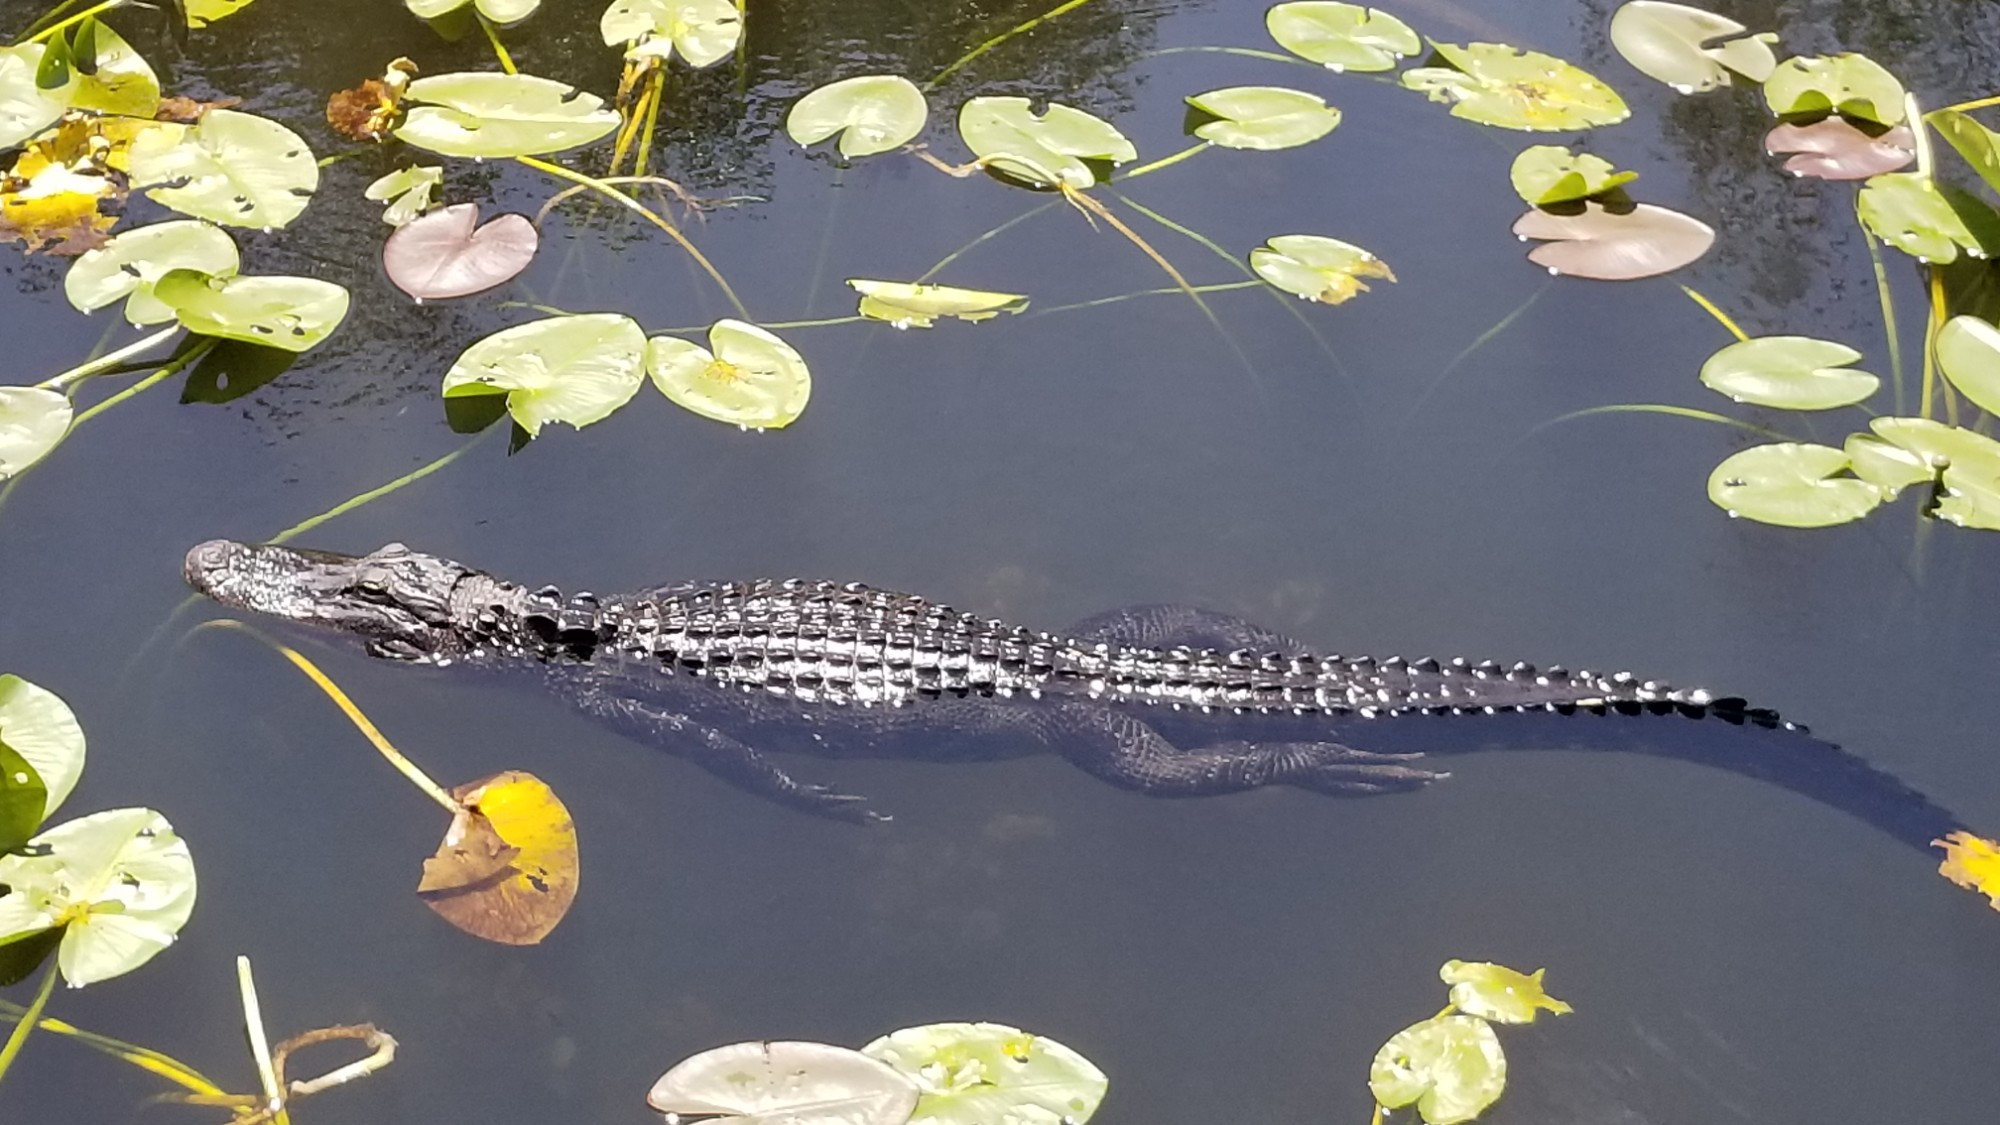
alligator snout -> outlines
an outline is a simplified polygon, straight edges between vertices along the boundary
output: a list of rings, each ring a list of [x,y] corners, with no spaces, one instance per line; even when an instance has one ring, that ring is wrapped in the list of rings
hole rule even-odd
[[[204,542],[192,548],[185,557],[183,571],[184,577],[188,584],[198,590],[205,592],[210,588],[210,576],[227,565],[234,544],[228,540],[216,539]]]

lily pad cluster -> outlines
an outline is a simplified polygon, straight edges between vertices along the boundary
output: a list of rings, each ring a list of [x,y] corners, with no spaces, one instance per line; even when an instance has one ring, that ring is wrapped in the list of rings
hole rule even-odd
[[[1369,1085],[1380,1110],[1413,1106],[1426,1125],[1455,1125],[1475,1118],[1499,1099],[1506,1086],[1507,1061],[1493,1024],[1531,1024],[1541,1012],[1568,1014],[1571,1006],[1547,994],[1542,983],[1544,969],[1527,975],[1497,964],[1451,960],[1441,966],[1439,977],[1450,986],[1449,1002],[1443,1012],[1406,1028],[1390,1038],[1377,1053],[1370,1068]]]

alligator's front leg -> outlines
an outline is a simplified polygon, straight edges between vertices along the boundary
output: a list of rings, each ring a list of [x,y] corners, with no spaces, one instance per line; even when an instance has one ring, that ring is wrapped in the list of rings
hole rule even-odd
[[[1071,627],[1064,635],[1077,641],[1149,648],[1167,648],[1181,646],[1222,650],[1254,649],[1259,651],[1302,652],[1308,647],[1294,638],[1240,618],[1195,607],[1171,604],[1148,604],[1123,608],[1089,617]]]
[[[1185,750],[1165,738],[1134,713],[1118,709],[1066,702],[1038,715],[1039,734],[1047,744],[1087,771],[1118,786],[1158,796],[1210,796],[1278,783],[1338,795],[1369,795],[1415,789],[1449,775],[1406,765],[1419,755],[1379,754],[1329,742],[1258,743],[1233,740]]]

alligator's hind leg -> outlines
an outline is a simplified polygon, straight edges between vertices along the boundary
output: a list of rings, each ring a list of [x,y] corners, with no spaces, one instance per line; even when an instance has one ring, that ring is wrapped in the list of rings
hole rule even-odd
[[[1046,743],[1085,770],[1118,786],[1158,796],[1208,796],[1281,783],[1337,795],[1367,795],[1415,789],[1447,775],[1407,765],[1416,755],[1378,754],[1328,742],[1255,743],[1232,740],[1186,750],[1177,746],[1131,712],[1104,707],[1065,703],[1040,716],[1041,735]]]
[[[1224,650],[1253,649],[1261,651],[1302,652],[1309,648],[1294,638],[1240,618],[1195,607],[1171,604],[1146,604],[1109,611],[1078,622],[1063,634],[1076,641],[1156,648],[1183,646]]]

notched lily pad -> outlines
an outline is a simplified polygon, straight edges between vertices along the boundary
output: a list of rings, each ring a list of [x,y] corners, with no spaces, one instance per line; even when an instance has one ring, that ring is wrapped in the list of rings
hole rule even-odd
[[[1936,518],[1964,527],[1989,530],[2000,530],[2000,473],[1991,473],[1955,466],[1946,470],[1941,477],[1942,493],[1935,513]]]
[[[1308,300],[1337,305],[1370,288],[1364,279],[1379,278],[1393,282],[1397,279],[1388,265],[1370,252],[1353,244],[1318,235],[1286,235],[1270,238],[1267,245],[1252,251],[1249,261],[1254,271],[1268,283]]]
[[[1613,46],[1633,67],[1687,95],[1728,84],[1731,71],[1759,84],[1769,77],[1777,63],[1771,47],[1779,38],[1773,33],[1750,35],[1744,24],[1697,8],[1654,0],[1631,0],[1614,13],[1609,34]]]
[[[1033,186],[1086,188],[1096,182],[1096,173],[1087,162],[1117,165],[1137,158],[1137,149],[1114,127],[1099,117],[1059,103],[1051,103],[1044,114],[1035,113],[1027,97],[974,97],[961,108],[958,124],[963,142],[992,170]]]
[[[1893,127],[1906,117],[1904,87],[1890,72],[1862,54],[1846,53],[1826,57],[1798,56],[1780,62],[1765,82],[1764,90],[1768,105],[1777,116],[1810,116],[1836,112],[1847,117]]]
[[[1521,1024],[1532,1023],[1541,1011],[1562,1015],[1573,1011],[1570,1005],[1549,995],[1543,987],[1544,968],[1527,975],[1496,963],[1450,960],[1440,968],[1440,978],[1451,987],[1449,996],[1451,1004],[1468,1015],[1504,1023]]]
[[[83,771],[86,755],[85,736],[71,709],[58,695],[15,675],[0,675],[0,741],[34,770],[47,801],[38,811],[37,821],[53,814],[69,796]]]
[[[923,1094],[910,1119],[910,1125],[1050,1125],[1066,1120],[1081,1125],[1096,1112],[1108,1088],[1108,1078],[1083,1055],[1054,1040],[1002,1024],[953,1022],[902,1029],[867,1044],[862,1052],[891,1066],[916,1084]]]
[[[601,19],[600,29],[606,45],[626,45],[628,59],[652,57],[665,61],[677,50],[692,67],[706,67],[729,56],[735,49],[742,33],[742,12],[733,0],[614,0]]]
[[[1713,470],[1706,485],[1710,500],[1733,516],[1740,516],[1764,523],[1797,528],[1827,527],[1860,519],[1883,501],[1883,489],[1868,481],[1840,474],[1850,467],[1845,451],[1818,444],[1775,443],[1752,447],[1728,457]]]
[[[1867,434],[1849,434],[1842,447],[1850,462],[1850,468],[1855,475],[1881,489],[1885,500],[1894,500],[1902,489],[1937,479],[1940,470],[1932,467],[1924,457],[1877,437]]]
[[[63,440],[71,423],[73,410],[67,397],[59,392],[39,387],[0,386],[0,482],[13,477],[38,461]]]
[[[404,226],[430,209],[435,193],[443,183],[443,169],[439,166],[414,166],[387,174],[370,183],[364,192],[364,197],[372,201],[389,203],[382,215],[384,222],[395,227]]]
[[[1404,87],[1425,93],[1431,100],[1451,104],[1453,116],[1499,127],[1535,131],[1569,131],[1614,124],[1630,116],[1630,110],[1615,91],[1585,71],[1553,56],[1494,43],[1437,44],[1434,51],[1449,67],[1422,67],[1405,71],[1399,80]]]
[[[175,220],[127,230],[78,258],[64,277],[64,291],[71,304],[85,313],[126,299],[124,314],[130,323],[142,326],[174,320],[176,312],[153,296],[153,285],[168,272],[180,268],[215,277],[233,277],[239,269],[239,255],[233,239],[218,227],[198,220]]]
[[[733,1044],[701,1052],[675,1065],[658,1079],[647,1096],[648,1105],[672,1119],[697,1116],[722,1125],[904,1125],[920,1096],[916,1084],[885,1063],[848,1048],[812,1042],[780,1041]]]
[[[448,398],[505,393],[508,410],[518,425],[533,437],[545,424],[556,421],[579,428],[601,420],[631,399],[643,381],[646,342],[643,330],[628,315],[599,313],[549,317],[510,327],[481,339],[465,350],[443,378],[443,395]]]
[[[479,226],[477,204],[456,204],[413,220],[396,230],[385,242],[382,257],[385,272],[398,287],[417,300],[451,299],[483,292],[508,282],[527,268],[538,250],[539,235],[527,216],[506,212]]]
[[[920,133],[927,121],[928,107],[922,92],[909,79],[893,75],[866,75],[835,81],[811,91],[794,104],[786,119],[786,131],[797,144],[808,147],[839,133],[839,153],[850,159],[887,152],[907,143]]]
[[[723,318],[710,327],[708,349],[677,337],[657,336],[646,342],[645,367],[658,389],[673,402],[703,417],[752,429],[781,428],[796,420],[807,404],[811,389],[810,372],[799,353],[774,334],[747,322]]]
[[[58,93],[42,90],[36,81],[36,73],[47,49],[39,42],[12,47],[0,47],[0,149],[10,148],[39,133],[57,120],[66,109],[66,102]]]
[[[505,158],[553,153],[597,140],[619,127],[619,114],[604,107],[602,100],[565,83],[525,74],[466,72],[432,76],[411,81],[404,98],[411,106],[395,135],[406,143],[448,156],[475,158]]]
[[[1925,115],[1924,120],[1939,132],[1990,187],[2000,192],[2000,136],[1963,112],[1950,109],[1941,109]]]
[[[57,954],[59,971],[70,987],[80,987],[132,971],[169,946],[190,915],[196,896],[195,870],[187,847],[160,813],[138,807],[103,811],[66,822],[34,837],[26,854],[0,856],[0,882],[13,892],[0,898],[0,945],[60,927],[62,932]]]
[[[412,13],[420,18],[434,20],[473,5],[479,13],[496,24],[505,25],[523,20],[539,7],[541,0],[405,0],[405,5]]]
[[[302,212],[319,183],[319,169],[311,149],[296,133],[274,121],[234,110],[212,109],[195,126],[155,122],[133,141],[129,155],[133,186],[160,184],[147,192],[148,198],[184,214],[224,225],[271,229],[284,227]]]
[[[1287,51],[1335,71],[1373,72],[1393,69],[1401,58],[1417,54],[1423,47],[1418,34],[1397,17],[1373,8],[1327,0],[1295,0],[1274,5],[1266,13],[1266,28],[1274,40]]]
[[[1878,376],[1847,366],[1861,359],[1859,351],[1835,342],[1800,336],[1769,336],[1737,342],[1718,350],[1703,365],[1700,377],[1704,385],[1739,402],[1793,410],[1823,410],[1852,405],[1872,396],[1881,384]]]
[[[1378,1052],[1370,1068],[1369,1087],[1379,1105],[1393,1109],[1413,1104],[1427,1125],[1452,1125],[1473,1119],[1499,1098],[1506,1084],[1506,1060],[1496,1033],[1486,1020],[1463,1015],[1443,1015],[1411,1025],[1391,1038]]]
[[[1796,175],[1831,180],[1858,180],[1903,168],[1915,159],[1916,140],[1908,127],[1902,124],[1878,136],[1870,135],[1840,116],[1831,116],[1808,126],[1781,122],[1764,139],[1768,154],[1794,154],[1784,164],[1785,170]]]
[[[1185,98],[1199,122],[1191,130],[1193,135],[1224,147],[1257,150],[1276,150],[1304,145],[1331,132],[1340,123],[1341,113],[1316,95],[1282,87],[1250,86],[1219,89]]]
[[[1714,229],[1686,214],[1650,204],[1640,204],[1627,213],[1612,212],[1600,203],[1588,202],[1580,215],[1558,215],[1542,210],[1530,210],[1515,223],[1512,231],[1521,238],[1549,240],[1529,252],[1529,259],[1554,273],[1600,280],[1631,280],[1667,273],[1698,260],[1714,244]]]
[[[514,945],[538,944],[559,923],[573,902],[578,886],[580,866],[576,829],[564,805],[548,785],[524,771],[507,771],[454,789],[452,796],[463,804],[434,855],[425,861],[418,892],[425,904],[457,928],[485,940]]]
[[[1939,368],[1955,387],[1976,405],[1989,413],[2000,415],[2000,328],[1985,320],[1970,315],[1952,317],[1937,333],[1934,344]]]
[[[847,284],[861,294],[858,311],[863,317],[888,323],[898,328],[930,328],[938,317],[954,317],[971,323],[990,319],[1002,312],[1019,313],[1027,307],[1027,295],[966,289],[942,285],[848,278]]]
[[[1936,472],[1955,466],[1983,476],[2000,476],[2000,442],[1973,431],[1922,418],[1883,417],[1870,420],[1870,429],[1882,439],[1919,457]]]
[[[336,329],[348,313],[350,298],[344,286],[314,278],[279,276],[241,276],[218,278],[188,270],[173,270],[162,276],[153,289],[155,298],[173,310],[182,326],[197,334],[236,340],[301,353],[320,343]]]
[[[1518,154],[1510,168],[1510,180],[1518,195],[1531,206],[1544,207],[1605,195],[1636,179],[1638,173],[1618,170],[1610,162],[1589,154],[1578,154],[1563,146],[1532,146]]]
[[[1962,249],[1986,256],[1982,241],[1951,198],[1930,177],[1918,172],[1892,172],[1871,177],[1862,189],[1857,203],[1861,220],[1874,235],[1907,254],[1926,262],[1947,263],[1956,259]]]

